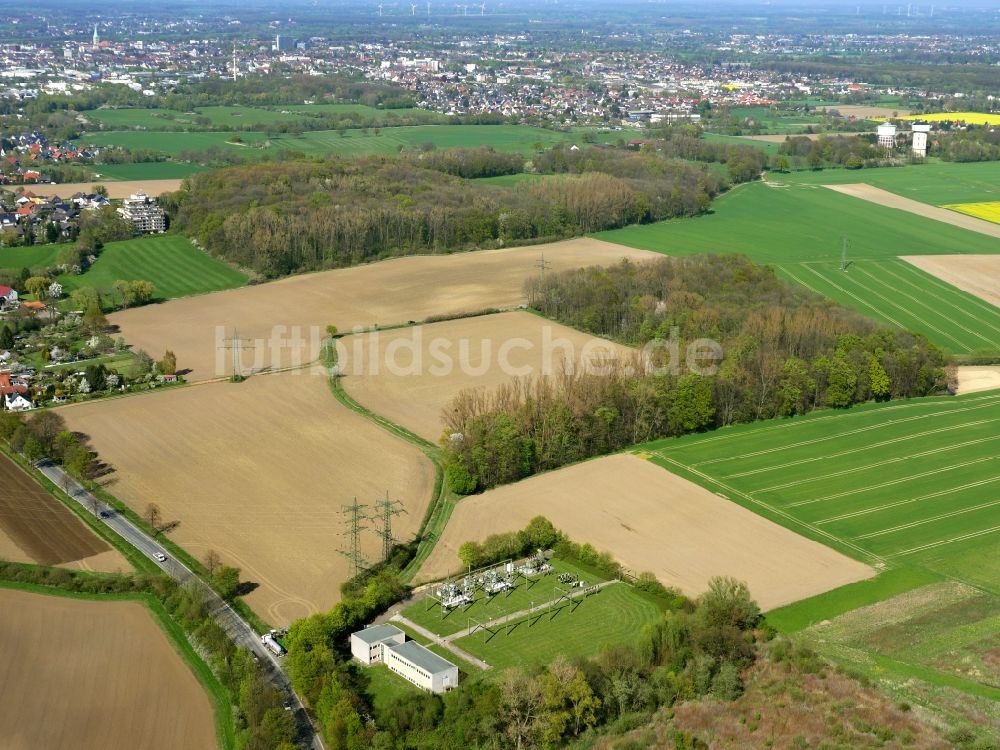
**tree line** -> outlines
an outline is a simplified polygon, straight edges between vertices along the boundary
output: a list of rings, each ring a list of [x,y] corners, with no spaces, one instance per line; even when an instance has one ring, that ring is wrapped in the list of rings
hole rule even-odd
[[[615,151],[594,156],[594,171],[582,165],[572,174],[556,174],[515,189],[479,183],[446,173],[506,170],[512,162],[476,149],[473,153],[435,154],[428,157],[428,167],[409,157],[367,157],[256,164],[193,175],[163,203],[176,227],[199,242],[212,254],[251,269],[270,278],[301,271],[340,267],[392,256],[494,247],[541,239],[557,239],[634,223],[702,213],[723,185],[716,176],[692,164],[655,155]]]
[[[604,361],[598,371],[579,367],[549,376],[515,380],[491,391],[469,390],[459,393],[444,411],[448,482],[456,492],[467,494],[645,441],[738,423],[806,413],[818,408],[841,408],[865,401],[915,397],[944,392],[952,376],[950,358],[920,334],[881,327],[859,314],[807,290],[782,282],[773,271],[741,256],[696,255],[641,264],[625,262],[611,268],[590,268],[547,275],[525,284],[531,307],[568,326],[637,347],[658,342],[649,359]],[[721,362],[697,349],[691,361],[685,357],[690,345],[705,337],[719,343]]]

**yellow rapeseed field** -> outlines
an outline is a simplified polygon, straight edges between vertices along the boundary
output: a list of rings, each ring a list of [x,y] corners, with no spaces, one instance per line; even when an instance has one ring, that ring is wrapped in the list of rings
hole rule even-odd
[[[956,121],[964,122],[968,124],[983,125],[1000,125],[1000,114],[994,114],[975,112],[956,112],[954,113],[941,113],[921,115],[911,115],[902,117],[899,119],[910,120],[916,120],[929,122]]]
[[[967,203],[959,204],[950,204],[942,207],[949,209],[975,217],[1000,224],[1000,201],[990,201],[988,202]]]

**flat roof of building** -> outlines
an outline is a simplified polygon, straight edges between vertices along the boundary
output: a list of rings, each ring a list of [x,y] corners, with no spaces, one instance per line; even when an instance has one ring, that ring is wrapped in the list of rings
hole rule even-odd
[[[376,625],[354,633],[351,635],[357,637],[367,643],[372,644],[378,643],[388,638],[403,634],[402,630],[391,624],[386,623],[384,624]]]
[[[404,659],[418,667],[423,669],[431,674],[442,672],[457,666],[414,641],[408,641],[402,644],[392,645],[387,647],[392,651]]]

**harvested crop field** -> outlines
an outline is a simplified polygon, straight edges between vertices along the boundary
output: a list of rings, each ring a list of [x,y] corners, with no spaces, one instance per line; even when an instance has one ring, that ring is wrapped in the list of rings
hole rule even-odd
[[[827,107],[830,110],[837,109],[844,117],[869,118],[888,118],[894,116],[905,116],[909,114],[909,110],[896,107],[884,106],[860,105],[850,105],[839,104]]]
[[[903,197],[894,193],[862,183],[855,184],[825,185],[828,189],[880,205],[904,211],[1000,239],[1000,225],[995,223]]]
[[[178,179],[164,179],[119,181],[100,179],[96,179],[90,182],[40,185],[31,189],[36,193],[47,195],[55,194],[63,198],[67,198],[77,192],[92,193],[94,185],[103,184],[107,189],[109,198],[116,199],[124,199],[137,192],[144,192],[148,195],[154,197],[166,192],[171,192],[179,190],[182,180]]]
[[[1000,366],[959,366],[957,370],[958,385],[957,394],[964,394],[988,390],[1000,389]]]
[[[126,571],[132,568],[120,554],[88,528],[72,512],[53,497],[6,456],[0,453],[0,558],[12,561],[110,572],[118,570]]]
[[[976,296],[995,306],[1000,307],[1000,255],[943,255],[941,256],[903,256],[903,260],[932,275],[946,283]]]
[[[212,548],[226,564],[241,567],[243,580],[258,585],[245,599],[266,620],[278,626],[331,606],[339,599],[339,586],[348,576],[348,561],[336,551],[343,546],[344,517],[340,510],[356,496],[361,503],[372,503],[388,491],[409,511],[395,520],[394,533],[407,540],[418,528],[435,484],[433,466],[418,449],[336,402],[325,377],[288,373],[255,377],[241,384],[217,383],[130,398],[70,406],[60,410],[71,429],[87,434],[99,455],[115,469],[106,488],[141,514],[150,501],[159,504],[164,524],[178,523],[168,536],[198,559]],[[370,531],[363,535],[363,550],[370,560],[380,549],[380,540]]]
[[[635,571],[652,571],[664,584],[677,587],[690,596],[702,593],[713,575],[731,575],[746,581],[762,609],[768,610],[875,574],[870,567],[796,534],[659,467],[636,456],[620,454],[582,463],[465,499],[456,508],[448,526],[420,574],[422,581],[442,577],[461,567],[456,552],[464,541],[484,539],[489,534],[520,529],[535,515],[544,515],[577,542],[588,542],[598,549],[610,551],[620,562]]]
[[[630,358],[635,351],[526,312],[512,312],[456,320],[379,333],[345,337],[338,341],[338,360],[344,374],[342,382],[348,393],[367,408],[431,441],[439,439],[444,425],[441,414],[457,393],[465,389],[491,389],[520,377],[563,372],[564,363],[601,365]]]
[[[213,709],[207,694],[145,607],[138,602],[90,601],[0,589],[0,642],[16,645],[0,651],[0,735],[5,750],[35,750],[39,748],[72,748],[76,750],[172,750],[176,748],[211,748],[217,746]]]
[[[444,255],[405,257],[353,268],[296,276],[270,283],[124,311],[109,317],[130,344],[158,355],[168,348],[176,353],[179,367],[193,371],[187,377],[200,380],[231,374],[230,355],[220,347],[233,330],[255,342],[254,350],[244,350],[243,367],[257,369],[290,364],[297,356],[306,362],[318,355],[318,338],[330,323],[347,332],[356,326],[388,325],[422,320],[432,315],[445,315],[491,308],[514,307],[525,302],[523,283],[539,271],[536,266],[543,253],[552,270],[613,264],[624,258],[655,259],[657,254],[587,238],[544,245]],[[311,337],[311,327],[316,327],[317,340]],[[290,336],[298,325],[299,336]]]

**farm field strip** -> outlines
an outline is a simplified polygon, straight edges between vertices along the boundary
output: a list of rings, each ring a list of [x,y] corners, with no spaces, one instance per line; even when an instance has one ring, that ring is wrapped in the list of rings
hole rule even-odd
[[[922,552],[955,543],[992,536],[997,530],[997,461],[1000,454],[996,442],[1000,437],[1000,394],[934,399],[906,404],[918,412],[901,418],[885,418],[899,406],[875,407],[832,416],[787,421],[782,429],[740,429],[714,440],[682,439],[651,444],[652,452],[667,464],[700,477],[703,481],[728,489],[746,502],[757,503],[859,551],[885,559]],[[859,462],[855,457],[874,450],[878,459]],[[934,428],[911,431],[926,419]],[[784,472],[776,484],[773,471]],[[986,418],[970,420],[972,414]],[[935,441],[952,439],[947,445]]]
[[[949,306],[954,311],[972,318],[977,325],[984,325],[1000,335],[1000,323],[994,318],[994,323],[974,314],[973,309],[979,310],[984,316],[997,316],[997,307],[976,296],[944,282],[931,274],[916,267],[904,259],[900,262],[880,265],[880,269],[910,286],[921,294],[930,296]]]
[[[798,265],[810,273],[808,288],[860,310],[869,316],[900,328],[922,332],[939,345],[953,352],[963,354],[985,349],[1000,350],[1000,308],[983,308],[980,299],[952,287],[946,294],[931,280],[912,276],[905,261],[860,261],[852,264],[846,272],[840,270],[838,264],[806,262]],[[922,299],[933,296],[941,303],[933,306]],[[904,282],[915,294],[901,287]],[[907,278],[919,278],[919,284]]]
[[[873,569],[774,522],[635,455],[619,454],[577,464],[459,501],[450,522],[420,572],[417,582],[437,579],[462,569],[457,552],[463,542],[484,539],[488,534],[519,529],[540,512],[571,537],[612,553],[621,563],[636,571],[651,571],[662,581],[694,597],[703,591],[712,575],[735,575],[745,579],[763,608],[768,609],[871,576]]]

